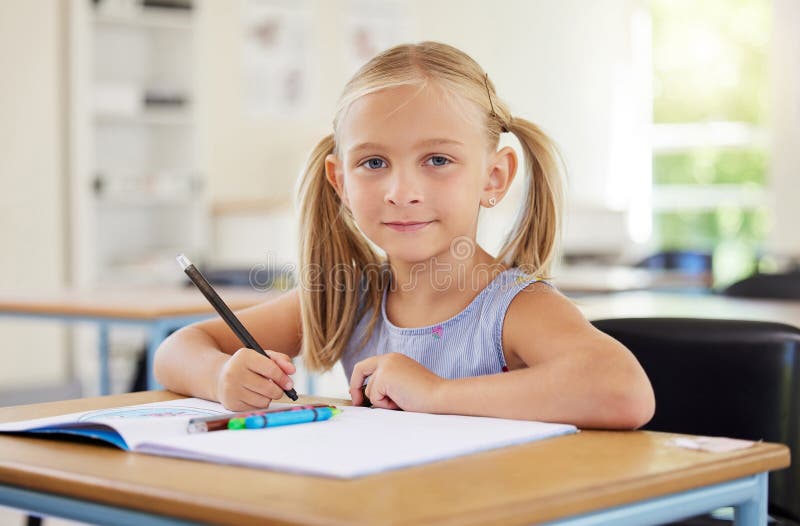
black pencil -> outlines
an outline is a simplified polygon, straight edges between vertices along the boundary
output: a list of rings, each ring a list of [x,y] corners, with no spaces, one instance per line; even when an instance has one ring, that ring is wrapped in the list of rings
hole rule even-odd
[[[264,356],[269,357],[230,309],[223,301],[202,274],[191,262],[185,255],[179,254],[176,259],[183,270],[190,279],[198,288],[243,344],[248,348],[252,349]],[[294,389],[284,390],[284,392],[289,398],[296,401],[299,397]]]

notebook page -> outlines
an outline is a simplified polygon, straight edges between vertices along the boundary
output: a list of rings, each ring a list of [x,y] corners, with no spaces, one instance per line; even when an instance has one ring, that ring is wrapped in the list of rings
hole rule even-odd
[[[99,424],[107,426],[117,432],[130,449],[134,449],[137,444],[145,440],[155,440],[169,436],[186,436],[186,428],[188,420],[194,417],[214,416],[230,413],[220,404],[194,398],[175,400],[73,413],[56,416],[0,424],[0,432],[37,432],[44,427],[51,433],[66,429],[72,434],[81,434],[80,430],[84,428],[90,429]],[[94,433],[84,433],[92,437]],[[115,441],[115,445],[122,446]]]
[[[342,407],[342,414],[323,422],[255,430],[223,431],[172,437],[143,443],[136,449],[142,452],[299,473],[341,478],[350,478],[450,458],[467,454],[577,432],[576,427],[569,425],[450,415],[435,415],[354,407]]]

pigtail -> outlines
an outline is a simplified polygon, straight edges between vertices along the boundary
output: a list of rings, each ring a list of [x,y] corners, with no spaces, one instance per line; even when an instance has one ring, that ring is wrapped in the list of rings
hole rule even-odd
[[[325,158],[334,152],[335,145],[333,135],[327,135],[313,150],[308,160],[300,182],[300,266],[299,278],[301,315],[303,335],[301,351],[307,368],[312,371],[327,370],[340,358],[361,315],[371,309],[373,314],[367,333],[371,333],[376,321],[383,283],[379,257],[358,232],[352,216],[325,175]]]
[[[502,126],[518,138],[524,153],[526,181],[525,199],[514,226],[510,232],[498,256],[497,260],[522,269],[531,274],[541,277],[547,277],[554,254],[560,229],[562,204],[562,183],[557,150],[551,139],[536,125],[524,119],[512,118]]]

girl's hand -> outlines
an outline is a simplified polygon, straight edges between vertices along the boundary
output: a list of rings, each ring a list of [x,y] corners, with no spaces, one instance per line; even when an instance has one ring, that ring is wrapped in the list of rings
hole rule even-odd
[[[438,388],[446,381],[411,358],[398,353],[391,353],[371,357],[356,364],[351,377],[350,392],[354,405],[361,405],[363,401],[362,386],[365,378],[369,377],[365,392],[374,407],[390,409],[400,409],[417,412],[433,412]]]
[[[293,374],[296,370],[289,357],[285,354],[273,351],[265,351],[270,358],[263,356],[252,349],[241,348],[227,360],[218,373],[216,387],[217,400],[227,409],[234,411],[243,411],[268,408],[272,400],[281,398],[284,394],[284,389],[288,390],[294,385],[288,375]]]

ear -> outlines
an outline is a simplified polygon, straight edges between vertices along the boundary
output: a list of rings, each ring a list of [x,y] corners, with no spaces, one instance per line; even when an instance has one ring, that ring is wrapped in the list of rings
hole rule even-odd
[[[325,159],[325,173],[327,181],[331,184],[339,197],[345,205],[349,208],[349,201],[346,194],[343,179],[343,172],[341,168],[341,162],[334,154],[328,154]]]
[[[488,178],[484,187],[481,202],[482,206],[490,208],[499,203],[508,190],[516,174],[518,163],[518,159],[516,153],[513,148],[506,146],[494,154],[490,159]],[[494,198],[494,203],[490,202],[490,198]]]

